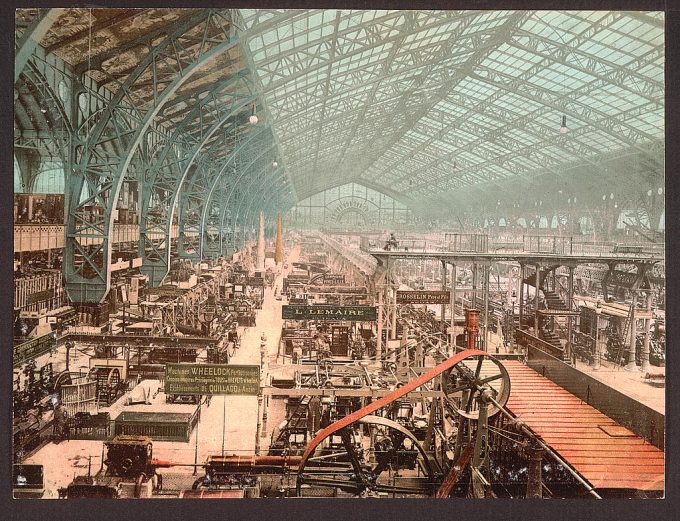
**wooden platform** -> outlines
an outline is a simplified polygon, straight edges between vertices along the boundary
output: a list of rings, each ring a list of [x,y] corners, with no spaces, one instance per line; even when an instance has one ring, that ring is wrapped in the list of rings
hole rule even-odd
[[[664,491],[664,453],[637,435],[522,363],[514,360],[504,360],[503,364],[509,373],[511,381],[511,392],[507,406],[509,410],[535,432],[596,489],[630,489],[648,491]]]
[[[150,404],[140,403],[129,405],[124,405],[134,389],[126,393],[109,407],[100,409],[109,413],[114,422],[114,429],[113,434],[143,435],[150,436],[155,440],[188,442],[192,431],[198,420],[198,408],[197,404],[168,403],[162,391],[154,392],[150,397]],[[152,389],[162,389],[160,380],[146,380],[142,382]]]
[[[188,442],[192,431],[198,420],[198,409],[192,413],[144,412],[125,411],[119,414],[115,420],[114,429],[114,435],[120,435],[148,436],[157,441],[169,441]]]

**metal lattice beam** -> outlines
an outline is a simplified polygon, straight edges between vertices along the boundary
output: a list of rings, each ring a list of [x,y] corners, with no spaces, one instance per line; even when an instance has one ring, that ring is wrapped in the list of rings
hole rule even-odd
[[[39,9],[35,18],[19,38],[15,41],[15,61],[14,82],[16,83],[36,48],[52,26],[65,10],[64,8],[52,8],[48,9]]]
[[[84,144],[75,144],[73,169],[70,173],[64,259],[66,291],[74,302],[102,302],[110,287],[111,234],[115,207],[123,178],[134,155],[163,106],[193,74],[238,43],[238,37],[232,35],[229,22],[218,10],[203,11],[181,24],[149,53],[118,89],[107,107],[102,112]],[[143,114],[138,107],[122,104],[124,99],[134,99],[130,92],[133,85],[147,70],[156,71],[160,61],[176,72],[174,79],[156,96],[153,106]],[[104,160],[105,144],[116,139],[125,152],[116,163]],[[202,37],[186,37],[187,28],[203,26]]]

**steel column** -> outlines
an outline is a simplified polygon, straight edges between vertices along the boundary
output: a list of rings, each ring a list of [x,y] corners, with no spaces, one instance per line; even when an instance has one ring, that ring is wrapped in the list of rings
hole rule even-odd
[[[49,9],[39,9],[35,19],[31,23],[17,41],[15,47],[15,60],[14,83],[17,82],[22,72],[36,48],[40,43],[51,27],[66,9],[62,8],[51,8]]]
[[[572,360],[573,356],[572,355],[573,348],[572,344],[573,330],[573,317],[568,315],[567,320],[567,342],[565,352],[565,356],[568,360]],[[568,285],[568,302],[567,306],[569,311],[572,311],[573,307],[573,292],[574,270],[574,266],[569,266]]]
[[[223,29],[213,36],[209,35],[208,28],[215,25],[222,27],[226,21],[223,15],[214,10],[198,12],[181,23],[162,41],[155,45],[119,88],[105,107],[83,146],[75,144],[74,163],[68,183],[69,189],[64,256],[65,284],[71,300],[77,302],[102,302],[109,291],[111,279],[110,266],[114,213],[123,179],[147,132],[165,104],[199,69],[236,45],[239,39],[230,35],[230,31]],[[181,71],[154,99],[152,107],[145,113],[124,104],[131,88],[140,77],[149,70],[156,71],[156,61],[164,59]],[[203,41],[195,54],[180,53],[177,49],[183,47],[185,33],[204,23]],[[105,160],[106,152],[112,141],[125,151],[118,163]],[[83,199],[83,189],[86,185],[88,196]]]
[[[539,337],[539,330],[540,332],[539,323],[539,298],[540,276],[540,265],[538,262],[535,266],[536,270],[535,287],[535,300],[534,298],[535,308],[534,325],[536,337]]]
[[[649,359],[650,351],[650,330],[651,322],[650,318],[645,318],[644,323],[644,329],[643,346],[641,354],[641,362],[640,371],[647,373],[651,368]],[[652,293],[651,288],[646,294],[646,307],[647,317],[652,316]]]
[[[636,342],[637,334],[636,310],[638,295],[637,289],[632,291],[632,298],[630,322],[630,329],[628,358],[628,362],[624,369],[628,371],[635,371],[639,369],[636,363]]]

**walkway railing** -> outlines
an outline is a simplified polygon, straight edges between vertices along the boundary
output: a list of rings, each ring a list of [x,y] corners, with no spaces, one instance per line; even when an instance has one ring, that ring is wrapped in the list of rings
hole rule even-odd
[[[517,343],[525,347],[532,347],[551,355],[559,359],[564,359],[564,349],[559,348],[521,329],[515,329],[515,339]]]
[[[377,266],[377,260],[371,256],[366,254],[361,251],[343,244],[319,232],[318,237],[323,241],[325,245],[331,248],[344,257],[366,275],[371,275],[374,273]]]
[[[552,255],[592,257],[607,256],[611,257],[650,256],[661,257],[665,251],[663,243],[628,243],[584,241],[577,237],[539,234],[533,235],[490,237],[484,234],[455,234],[445,233],[443,239],[429,239],[397,238],[397,244],[387,244],[386,238],[361,237],[360,248],[363,252],[391,251],[425,253],[447,252],[474,253],[507,253],[511,254],[534,253]]]
[[[14,252],[19,252],[38,251],[50,249],[60,249],[64,247],[64,225],[42,224],[21,224],[14,226]],[[139,241],[139,224],[114,224],[113,229],[113,244]],[[92,238],[85,240],[84,245],[92,245],[101,243],[101,239]],[[171,238],[178,238],[178,226],[174,224],[171,228]]]

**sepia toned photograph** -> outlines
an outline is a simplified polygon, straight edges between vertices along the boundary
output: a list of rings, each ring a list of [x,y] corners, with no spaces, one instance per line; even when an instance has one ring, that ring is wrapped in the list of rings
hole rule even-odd
[[[14,10],[14,267],[12,378],[12,486],[14,499],[176,499],[328,498],[422,499],[660,499],[666,497],[665,54],[664,11],[560,10],[427,10],[105,7],[27,7]]]

